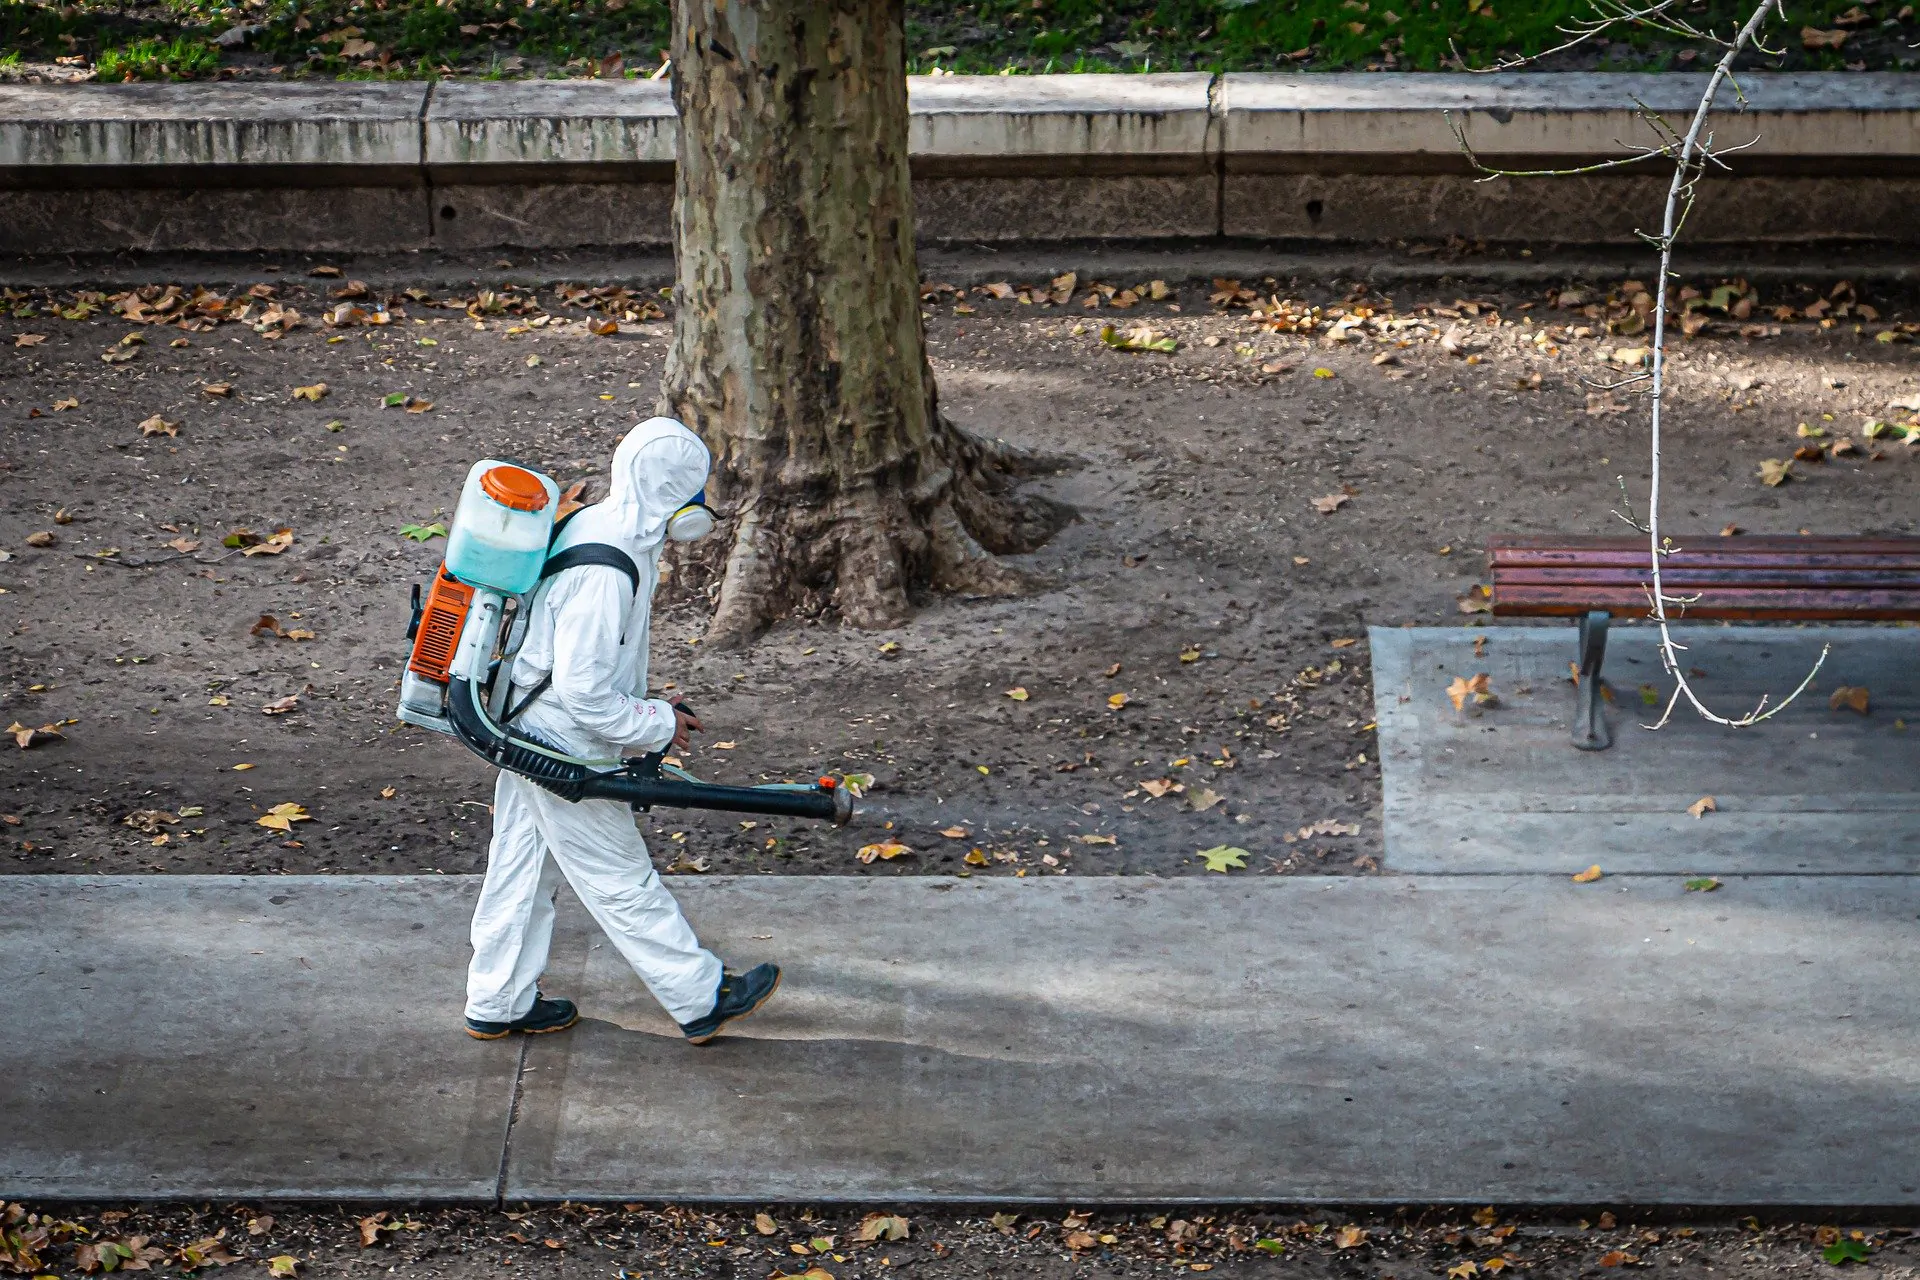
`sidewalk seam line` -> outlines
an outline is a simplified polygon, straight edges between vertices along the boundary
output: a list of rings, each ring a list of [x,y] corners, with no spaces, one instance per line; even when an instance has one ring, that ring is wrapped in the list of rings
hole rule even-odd
[[[508,1102],[506,1121],[503,1131],[494,1197],[496,1208],[504,1208],[506,1190],[508,1178],[512,1134],[517,1120],[530,1044],[529,1038],[524,1036],[520,1039],[519,1052]]]
[[[435,247],[435,197],[430,167],[428,162],[429,132],[429,118],[438,84],[437,80],[428,82],[425,93],[422,98],[417,121],[417,137],[419,160],[419,169],[425,205],[425,247]]]
[[[1207,93],[1208,119],[1202,148],[1209,153],[1209,168],[1214,179],[1214,237],[1225,237],[1225,161],[1227,116],[1223,99],[1225,85],[1223,73],[1215,72],[1209,81]]]

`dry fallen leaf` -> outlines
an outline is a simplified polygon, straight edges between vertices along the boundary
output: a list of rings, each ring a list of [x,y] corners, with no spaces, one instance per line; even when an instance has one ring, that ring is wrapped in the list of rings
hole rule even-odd
[[[1696,819],[1701,819],[1706,812],[1717,812],[1717,804],[1715,798],[1711,796],[1704,796],[1687,807],[1687,812]]]
[[[1131,700],[1128,694],[1122,692],[1109,695],[1107,702],[1110,708],[1118,710],[1128,705]]]
[[[30,728],[15,720],[4,731],[12,736],[20,749],[26,749],[48,739],[64,737],[59,726],[53,723],[44,724],[36,728]]]
[[[1577,873],[1571,877],[1574,882],[1583,884],[1595,882],[1602,878],[1603,872],[1599,864],[1594,864],[1585,870]]]
[[[200,542],[181,536],[174,539],[165,544],[167,547],[183,554],[188,554],[198,549]]]
[[[1341,1227],[1336,1237],[1336,1247],[1342,1250],[1356,1248],[1367,1240],[1367,1232],[1363,1229],[1353,1225]]]
[[[257,825],[284,832],[290,832],[293,823],[303,821],[312,821],[304,806],[289,802],[274,806],[267,813],[256,820]]]
[[[1109,678],[1115,677],[1122,672],[1122,664],[1117,662],[1109,666],[1103,671],[1103,675]]]
[[[282,528],[264,540],[255,539],[252,543],[241,547],[242,556],[249,557],[260,555],[277,555],[287,549],[295,541],[292,529]],[[230,539],[228,545],[232,545]]]
[[[1611,1268],[1634,1263],[1638,1261],[1637,1257],[1620,1250],[1612,1250],[1602,1255],[1599,1261],[1602,1267]]]
[[[329,392],[329,386],[323,382],[310,385],[295,387],[292,392],[292,397],[297,400],[303,400],[318,404]]]
[[[14,344],[16,348],[30,347],[40,345],[46,341],[47,335],[35,333],[21,333],[16,336]]]
[[[910,1234],[910,1224],[906,1218],[896,1215],[875,1213],[866,1215],[856,1230],[857,1239],[864,1242],[881,1241],[897,1242],[907,1239]]]
[[[963,839],[970,834],[968,829],[958,826],[951,826],[940,830],[939,834],[950,839]]]
[[[877,860],[890,860],[913,852],[909,847],[897,841],[882,841],[861,847],[856,854],[857,859],[864,864],[870,864]]]
[[[298,702],[298,695],[291,694],[261,707],[263,713],[270,716],[284,714],[297,708]]]
[[[52,408],[56,413],[80,407],[80,400],[76,397],[69,397],[56,400],[52,403]]]
[[[1204,787],[1188,795],[1188,802],[1194,812],[1204,812],[1220,804],[1225,799],[1222,795],[1209,788]]]
[[[1830,709],[1837,711],[1843,707],[1847,707],[1859,714],[1864,715],[1868,714],[1870,693],[1868,687],[1856,686],[1841,686],[1833,691],[1829,701]]]
[[[143,438],[158,435],[165,435],[169,437],[176,437],[180,423],[167,420],[157,413],[138,423]]]
[[[1490,688],[1490,674],[1482,672],[1467,680],[1456,676],[1448,687],[1446,692],[1456,711],[1464,710],[1469,700],[1478,705],[1493,705],[1498,701]]]
[[[383,799],[392,799],[396,794],[396,789],[392,785],[382,788],[379,794]]]
[[[574,511],[582,509],[587,503],[584,497],[588,484],[587,480],[583,479],[575,482],[562,491],[555,519],[563,519]]]
[[[202,384],[200,389],[203,394],[218,398],[230,398],[233,389],[232,384],[222,382]]]
[[[1350,501],[1349,495],[1342,493],[1338,493],[1312,499],[1312,505],[1320,514],[1332,514]]]
[[[51,531],[42,530],[28,534],[24,540],[26,545],[37,548],[50,548],[58,545],[58,537]]]
[[[1757,474],[1763,484],[1768,487],[1777,487],[1788,481],[1791,477],[1792,459],[1763,459],[1760,464]]]

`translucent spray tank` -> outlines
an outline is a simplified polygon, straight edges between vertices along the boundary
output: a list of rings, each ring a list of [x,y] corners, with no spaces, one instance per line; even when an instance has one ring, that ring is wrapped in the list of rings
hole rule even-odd
[[[528,469],[495,459],[482,459],[469,470],[448,536],[445,562],[447,571],[459,581],[512,596],[530,591],[538,582],[547,554],[559,500],[558,487],[552,479]]]

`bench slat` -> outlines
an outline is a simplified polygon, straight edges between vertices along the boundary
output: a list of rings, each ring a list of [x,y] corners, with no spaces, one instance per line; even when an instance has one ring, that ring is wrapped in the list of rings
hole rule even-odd
[[[1683,592],[1700,598],[1684,608],[1670,606],[1669,617],[1693,620],[1920,620],[1920,599],[1914,592],[1852,589],[1837,592],[1808,589],[1748,589],[1718,590],[1707,588]],[[1650,612],[1645,591],[1637,587],[1582,588],[1565,586],[1509,585],[1496,582],[1491,609],[1496,616],[1575,616],[1590,611],[1604,611],[1619,617],[1645,617]]]
[[[1744,548],[1768,551],[1802,549],[1819,553],[1920,555],[1920,537],[1871,537],[1772,535],[1742,535],[1731,537],[1697,533],[1671,536],[1677,544],[1703,548]],[[1497,535],[1489,539],[1489,551],[1539,551],[1636,550],[1644,552],[1648,543],[1644,536],[1545,536]]]
[[[1879,554],[1854,556],[1823,553],[1789,555],[1776,552],[1724,551],[1706,553],[1685,546],[1662,560],[1665,567],[1704,568],[1723,566],[1730,569],[1788,567],[1810,571],[1827,570],[1920,570],[1920,550],[1908,555]],[[1510,552],[1497,550],[1490,559],[1494,573],[1502,573],[1533,568],[1600,569],[1646,567],[1649,549],[1643,544],[1631,550],[1549,552],[1545,551]]]
[[[1662,581],[1669,589],[1683,587],[1710,587],[1734,590],[1766,588],[1843,590],[1857,588],[1912,591],[1920,603],[1920,568],[1906,570],[1821,568],[1807,571],[1795,565],[1754,568],[1678,566],[1669,563],[1662,566]],[[1651,584],[1651,574],[1644,563],[1630,567],[1547,567],[1501,568],[1497,574],[1497,587],[1531,585],[1606,588]]]

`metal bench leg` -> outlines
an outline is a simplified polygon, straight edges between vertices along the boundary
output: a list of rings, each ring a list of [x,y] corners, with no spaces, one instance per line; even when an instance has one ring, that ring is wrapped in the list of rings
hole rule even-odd
[[[1572,740],[1575,748],[1593,751],[1604,750],[1612,745],[1612,738],[1604,717],[1601,676],[1610,616],[1607,612],[1594,611],[1578,618],[1579,672]]]

